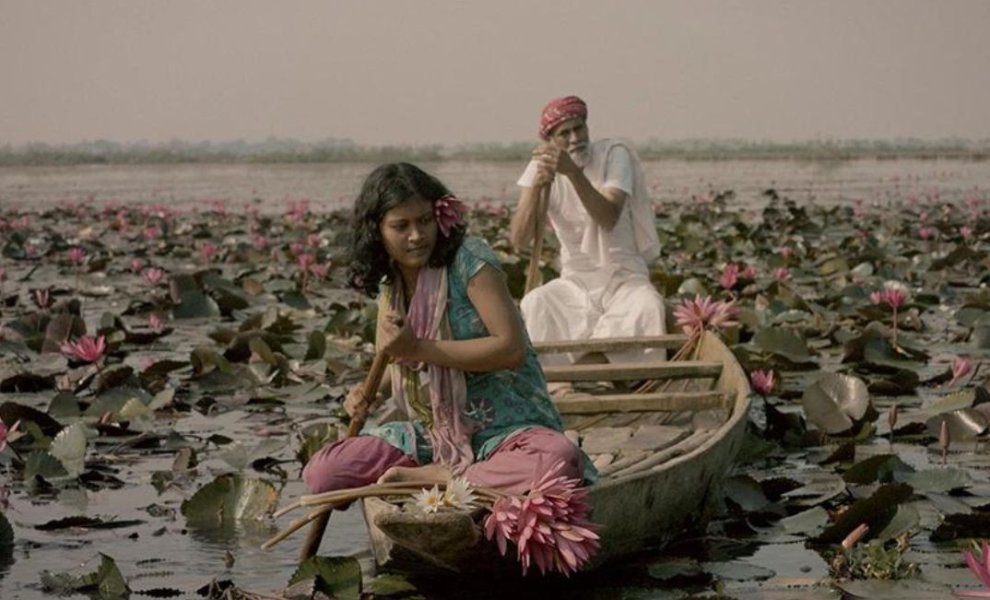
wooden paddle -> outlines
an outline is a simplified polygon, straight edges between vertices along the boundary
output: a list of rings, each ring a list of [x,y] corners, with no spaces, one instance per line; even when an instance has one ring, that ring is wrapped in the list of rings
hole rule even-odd
[[[539,265],[542,253],[542,248],[546,225],[546,219],[548,208],[551,185],[547,184],[540,187],[537,198],[537,204],[534,217],[534,237],[529,266],[525,283],[524,295],[543,283]]]
[[[351,419],[346,436],[348,438],[357,436],[365,424],[372,405],[374,402],[386,368],[389,362],[389,357],[385,352],[379,351],[375,356],[371,367],[363,383],[362,390],[363,394],[362,402]],[[300,551],[300,560],[305,560],[315,555],[323,538],[332,511],[328,510],[314,519],[311,525]]]

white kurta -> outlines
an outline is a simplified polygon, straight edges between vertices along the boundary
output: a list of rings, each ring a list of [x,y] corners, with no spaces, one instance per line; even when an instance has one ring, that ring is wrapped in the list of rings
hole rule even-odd
[[[665,333],[665,313],[663,299],[650,281],[646,255],[652,260],[657,251],[655,233],[651,241],[633,221],[633,213],[642,218],[645,209],[649,215],[648,227],[654,227],[651,204],[645,193],[635,158],[625,146],[609,140],[600,140],[590,145],[590,159],[583,172],[596,189],[617,188],[626,192],[627,198],[615,227],[609,232],[598,226],[584,208],[571,182],[565,176],[557,175],[551,190],[548,215],[561,246],[561,277],[533,290],[522,299],[521,309],[530,338],[534,341],[660,335]],[[536,177],[536,163],[531,161],[517,183],[524,187],[532,187]],[[644,360],[644,352],[610,353],[607,358],[612,362]],[[547,356],[544,364],[559,364],[567,359]],[[652,355],[662,360],[662,351]]]

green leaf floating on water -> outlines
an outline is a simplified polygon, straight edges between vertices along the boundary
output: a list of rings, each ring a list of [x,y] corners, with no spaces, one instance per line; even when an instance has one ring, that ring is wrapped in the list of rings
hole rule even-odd
[[[801,365],[814,362],[814,359],[809,352],[806,341],[797,333],[787,329],[777,327],[769,328],[762,329],[755,334],[752,341],[753,345],[763,351],[779,356],[796,365]]]
[[[340,600],[357,600],[361,598],[362,582],[361,570],[358,560],[353,557],[327,557],[315,556],[304,560],[290,578],[289,583],[290,587],[315,578],[315,589]]]
[[[869,414],[871,406],[868,390],[864,382],[858,378],[836,373],[827,373],[806,389],[802,397],[802,402],[806,416],[814,425],[826,433],[832,435],[844,433],[850,430],[854,424]]]
[[[44,589],[62,595],[81,593],[93,595],[97,598],[106,599],[126,598],[130,596],[131,591],[112,557],[99,553],[101,564],[96,571],[80,576],[75,576],[70,573],[52,573],[48,571],[41,571],[41,581]]]
[[[14,533],[11,525],[3,512],[0,512],[0,549],[12,546],[14,542]]]
[[[218,477],[198,490],[193,496],[182,503],[181,511],[190,523],[205,526],[215,526],[235,520],[257,519],[273,512],[277,504],[279,495],[274,485],[265,480],[245,478],[235,474],[225,474]]]
[[[87,447],[87,439],[84,425],[80,423],[75,423],[63,429],[56,435],[49,449],[50,454],[60,461],[69,476],[75,477],[81,474],[85,468],[85,458]]]

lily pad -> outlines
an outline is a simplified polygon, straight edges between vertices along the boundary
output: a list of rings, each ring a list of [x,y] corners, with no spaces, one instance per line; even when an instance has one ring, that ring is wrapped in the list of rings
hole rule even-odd
[[[674,558],[651,563],[646,570],[651,578],[662,581],[668,581],[678,577],[691,578],[695,578],[703,574],[701,566],[696,560],[689,558]]]
[[[0,553],[5,549],[9,549],[14,543],[14,532],[10,523],[3,512],[0,512]]]
[[[886,483],[896,480],[903,481],[905,476],[913,472],[912,468],[895,455],[889,454],[883,454],[870,457],[855,464],[843,474],[843,478],[847,483],[866,484],[877,482]]]
[[[309,579],[316,579],[316,588],[320,591],[333,597],[343,600],[357,600],[361,599],[362,583],[361,569],[356,557],[330,557],[314,556],[303,561],[292,575],[289,584],[292,586]]]
[[[827,511],[820,506],[815,506],[807,510],[780,520],[780,524],[788,534],[797,535],[817,536],[828,525],[829,519],[829,515]]]
[[[973,483],[973,479],[967,470],[951,467],[942,467],[923,470],[907,474],[898,478],[904,482],[910,484],[918,494],[941,493],[947,493],[954,490],[965,489]]]
[[[274,485],[265,480],[245,478],[234,474],[227,474],[219,476],[210,483],[199,489],[193,496],[182,503],[181,511],[190,523],[205,526],[217,526],[227,521],[255,519],[271,514],[277,505],[278,493]]]
[[[809,352],[806,341],[797,333],[788,329],[767,327],[762,329],[755,334],[751,343],[761,350],[781,357],[796,365],[804,365],[815,361]]]
[[[830,435],[840,434],[850,431],[855,424],[869,414],[872,407],[866,385],[863,381],[855,377],[836,373],[826,373],[805,391],[802,397],[802,403],[807,418],[821,430]]]
[[[880,486],[875,493],[869,497],[856,502],[838,516],[837,520],[817,538],[817,542],[829,544],[838,544],[850,533],[862,524],[867,524],[871,532],[879,532],[884,529],[897,512],[897,507],[911,497],[913,490],[909,485],[902,483],[894,483]]]
[[[49,449],[52,456],[59,460],[70,477],[75,477],[81,474],[85,468],[85,459],[87,447],[87,438],[84,424],[77,422],[65,428],[56,435]]]
[[[909,581],[892,580],[866,579],[864,580],[848,580],[834,583],[849,599],[890,600],[930,600],[934,598],[950,598],[953,591],[947,586],[942,586],[913,579]]]
[[[950,413],[937,414],[927,419],[926,424],[927,431],[932,437],[939,438],[941,434],[942,424],[946,424],[950,442],[971,441],[976,439],[987,431],[990,422],[983,413],[976,409],[968,408],[954,411]]]

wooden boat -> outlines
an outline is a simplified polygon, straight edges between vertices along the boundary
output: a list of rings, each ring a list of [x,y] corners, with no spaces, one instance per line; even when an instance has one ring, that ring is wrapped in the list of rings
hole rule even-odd
[[[689,338],[679,335],[542,344],[536,348],[541,353],[597,353],[647,348],[682,349],[671,361],[649,364],[582,364],[544,368],[548,381],[569,381],[587,393],[570,395],[557,402],[570,437],[576,437],[600,470],[602,478],[590,488],[591,521],[601,525],[601,549],[589,569],[648,547],[659,547],[686,530],[705,525],[720,494],[722,482],[742,444],[750,401],[748,379],[731,352],[714,333],[706,332],[683,347]],[[500,557],[494,543],[486,541],[480,523],[485,513],[443,512],[432,514],[410,511],[378,498],[368,498],[363,506],[374,558],[380,570],[410,573],[471,573],[496,570],[520,572],[511,549],[508,557]],[[622,391],[623,382],[651,380],[653,392]]]

